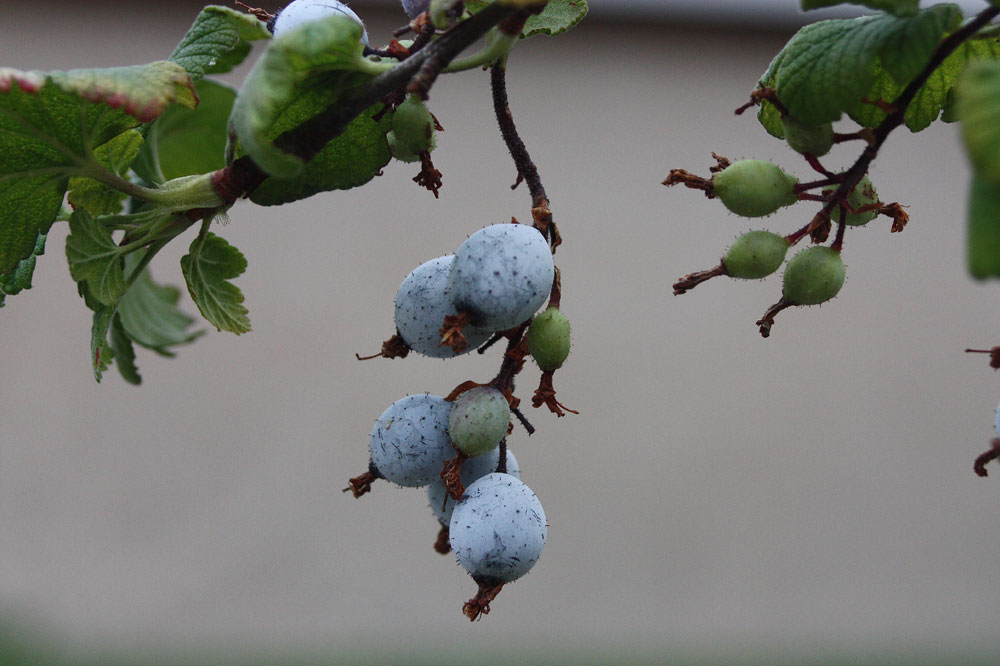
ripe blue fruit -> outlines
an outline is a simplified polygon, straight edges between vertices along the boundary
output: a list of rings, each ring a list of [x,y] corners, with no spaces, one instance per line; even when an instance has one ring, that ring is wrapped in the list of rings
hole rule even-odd
[[[554,264],[548,243],[542,234],[532,226],[508,223],[488,226],[471,235],[457,250],[449,275],[448,284],[454,306],[459,312],[468,313],[473,326],[496,331],[509,329],[527,320],[543,305],[550,293],[554,277]]]
[[[510,409],[508,401],[500,390],[487,386],[478,386],[462,392],[455,400],[449,415],[448,433],[455,448],[470,457],[480,456],[496,448],[499,443],[507,433],[510,421]]]
[[[447,435],[448,419],[452,404],[441,397],[429,394],[417,394],[404,397],[390,405],[376,421],[370,436],[370,448],[371,462],[385,479],[403,486],[416,487],[426,485],[439,475],[444,465],[456,453]]]
[[[452,347],[440,344],[440,330],[445,317],[458,314],[452,304],[448,287],[448,275],[455,255],[446,255],[423,263],[406,276],[398,290],[395,301],[395,322],[398,333],[412,350],[423,355],[438,358],[449,358],[458,355]],[[468,326],[463,332],[468,342],[465,351],[471,351],[486,341],[491,335],[490,331]]]
[[[812,246],[798,253],[788,262],[783,277],[783,298],[796,305],[811,305],[823,303],[835,297],[843,285],[845,278],[846,270],[839,252],[825,246]]]
[[[401,0],[403,9],[409,18],[413,19],[427,10],[430,4],[430,0]]]
[[[336,15],[346,16],[361,25],[363,29],[362,43],[368,45],[368,35],[363,23],[356,13],[343,3],[336,0],[295,0],[280,10],[273,22],[272,31],[275,37],[282,35],[310,21]]]
[[[480,585],[497,585],[515,580],[526,574],[540,558],[547,534],[545,513],[535,494],[521,481],[509,474],[491,473],[479,479],[468,487],[453,512],[449,528],[449,541],[458,561]]]
[[[759,279],[774,273],[783,263],[789,244],[785,237],[768,231],[756,230],[745,233],[737,239],[727,252],[722,261],[726,269],[726,273],[731,277],[745,279]]]
[[[778,166],[764,160],[743,160],[733,163],[712,178],[713,192],[731,212],[746,217],[758,217],[770,215],[782,207],[796,203],[798,199],[794,189],[797,179],[785,172]]]
[[[429,504],[440,524],[446,528],[450,525],[452,513],[457,501],[451,498],[440,477],[427,484],[426,490]],[[499,456],[499,448],[495,448],[482,455],[467,459],[462,465],[461,478],[463,486],[467,487],[483,476],[495,472],[498,464]],[[507,473],[516,478],[520,479],[520,468],[515,456],[508,445],[507,450]]]

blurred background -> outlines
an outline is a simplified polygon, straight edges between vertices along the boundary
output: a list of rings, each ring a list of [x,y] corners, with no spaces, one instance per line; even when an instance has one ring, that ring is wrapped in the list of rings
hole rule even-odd
[[[433,160],[445,176],[440,200],[413,184],[414,166],[393,162],[369,185],[274,209],[239,202],[218,232],[245,253],[250,267],[238,280],[255,330],[239,338],[213,331],[169,361],[140,350],[141,387],[127,386],[114,369],[95,385],[88,360],[90,314],[78,297],[64,261],[65,224],[55,226],[31,291],[9,298],[0,318],[0,663],[491,663],[850,663],[992,662],[1000,597],[994,574],[1000,534],[988,520],[1000,492],[1000,478],[975,478],[971,461],[989,445],[1000,386],[985,357],[964,354],[965,347],[1000,345],[997,285],[972,283],[964,268],[964,205],[969,172],[953,126],[940,124],[916,136],[900,129],[890,138],[871,173],[882,200],[905,203],[912,218],[904,233],[889,235],[887,220],[849,231],[846,240],[847,283],[836,301],[781,313],[769,340],[761,339],[753,322],[780,296],[780,278],[744,283],[718,278],[679,298],[669,286],[684,273],[712,267],[735,237],[752,227],[790,233],[814,213],[806,203],[753,223],[692,191],[659,185],[672,167],[707,174],[712,154],[775,160],[801,177],[811,177],[806,163],[762,130],[752,115],[734,116],[772,57],[804,18],[795,1],[607,2],[570,34],[526,41],[510,56],[508,76],[512,111],[543,178],[565,242],[555,256],[563,274],[563,308],[573,323],[573,354],[555,378],[560,400],[581,413],[562,418],[530,409],[535,435],[517,429],[509,441],[551,524],[545,554],[528,577],[505,588],[484,620],[471,625],[460,610],[476,587],[454,561],[431,550],[438,529],[422,491],[381,484],[359,501],[340,490],[366,468],[370,426],[387,405],[410,392],[446,394],[462,380],[488,380],[499,366],[499,350],[449,361],[414,358],[357,362],[393,333],[393,297],[402,278],[422,261],[450,252],[482,225],[530,217],[527,191],[509,189],[515,175],[492,116],[488,76],[480,71],[441,77],[429,104],[445,128]],[[41,70],[138,64],[167,57],[204,3],[7,2],[0,28],[0,65]],[[406,20],[396,4],[354,1],[376,44]],[[183,284],[177,262],[189,243],[181,239],[152,265],[158,280]],[[850,165],[860,147],[847,143],[823,160],[830,168]],[[538,377],[529,366],[518,391],[528,399]],[[237,86],[247,67],[225,78]]]

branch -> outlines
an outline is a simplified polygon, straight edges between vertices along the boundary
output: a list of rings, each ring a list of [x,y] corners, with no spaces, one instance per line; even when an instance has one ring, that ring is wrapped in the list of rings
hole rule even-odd
[[[308,162],[330,141],[340,135],[351,121],[388,94],[406,85],[418,75],[423,79],[433,81],[439,71],[495,26],[520,11],[514,7],[493,3],[475,15],[450,29],[434,42],[368,83],[350,91],[336,102],[309,120],[277,137],[274,143],[279,148]],[[238,159],[231,165],[215,173],[212,180],[216,190],[229,204],[253,191],[268,175],[248,155]]]
[[[938,46],[925,67],[889,105],[892,111],[872,132],[872,139],[859,158],[846,173],[836,192],[806,226],[788,237],[790,244],[795,244],[804,236],[812,233],[827,222],[834,207],[846,198],[868,170],[889,134],[903,123],[906,111],[920,89],[939,66],[964,42],[971,38],[1000,13],[1000,6],[991,6],[981,12],[973,19],[943,40]]]

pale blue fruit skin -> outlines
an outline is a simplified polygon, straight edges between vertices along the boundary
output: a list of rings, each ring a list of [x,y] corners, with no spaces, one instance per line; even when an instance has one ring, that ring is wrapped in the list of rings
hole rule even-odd
[[[429,504],[439,523],[447,528],[450,524],[452,514],[457,501],[449,497],[444,485],[439,477],[426,486],[426,490]],[[461,480],[464,487],[468,487],[474,482],[487,474],[495,472],[499,459],[499,447],[482,455],[467,459],[463,464],[461,474]],[[508,445],[507,452],[507,473],[516,478],[520,479],[520,468],[515,456]]]
[[[403,9],[410,19],[414,19],[429,8],[430,0],[401,0]]]
[[[363,29],[362,44],[369,45],[368,34],[360,17],[346,5],[336,0],[294,0],[280,11],[274,22],[272,30],[275,37],[279,36],[296,28],[310,21],[334,15],[343,15],[357,22]]]
[[[403,398],[390,405],[376,421],[370,435],[370,450],[371,462],[384,478],[401,486],[414,487],[424,486],[439,476],[444,464],[457,454],[447,434],[448,418],[452,404],[441,397],[429,394],[415,394]]]
[[[445,317],[457,314],[450,297],[447,278],[455,255],[446,255],[423,263],[406,276],[397,292],[395,303],[395,321],[397,332],[412,350],[423,355],[436,358],[450,358],[460,354],[449,346],[440,344],[441,336],[440,331]],[[469,345],[462,353],[474,350],[481,345],[491,336],[492,332],[467,325],[463,331]]]
[[[547,536],[546,516],[540,502],[530,488],[510,474],[490,473],[469,486],[454,509],[449,526],[449,541],[458,561],[478,583],[493,585],[511,582],[525,575],[539,559]]]
[[[449,416],[449,435],[455,448],[469,456],[479,456],[495,448],[507,433],[510,420],[510,406],[502,392],[495,388],[486,386],[478,386],[463,392],[455,400]]]
[[[507,223],[488,226],[471,235],[457,251],[449,276],[449,287],[456,310],[469,313],[474,326],[496,331],[502,331],[514,327],[531,317],[548,299],[554,278],[554,265],[548,242],[537,229],[528,225]]]

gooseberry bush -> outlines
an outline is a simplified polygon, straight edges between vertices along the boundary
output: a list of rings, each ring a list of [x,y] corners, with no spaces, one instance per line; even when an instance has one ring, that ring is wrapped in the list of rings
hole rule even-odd
[[[247,269],[243,254],[215,232],[239,200],[270,207],[368,184],[393,160],[411,166],[416,185],[439,197],[445,178],[431,160],[442,128],[434,114],[432,90],[439,76],[487,69],[500,133],[530,200],[527,211],[488,215],[462,239],[408,272],[395,295],[395,326],[372,359],[402,359],[413,353],[442,359],[497,352],[499,367],[495,377],[467,381],[441,392],[391,395],[369,434],[368,466],[346,484],[357,499],[390,485],[425,488],[437,532],[434,551],[453,554],[479,587],[462,611],[473,621],[485,614],[503,586],[525,575],[539,560],[549,527],[539,499],[524,482],[507,440],[517,431],[536,430],[521,408],[516,382],[531,358],[541,374],[530,404],[559,416],[574,412],[557,399],[554,378],[570,356],[570,323],[561,308],[562,282],[554,258],[562,240],[543,181],[515,125],[506,90],[507,57],[522,38],[560,35],[581,22],[589,8],[584,0],[402,0],[399,29],[390,35],[369,34],[356,11],[335,0],[296,0],[283,8],[207,6],[167,59],[139,66],[45,72],[0,69],[0,301],[27,290],[53,224],[68,224],[65,254],[82,303],[93,312],[88,355],[98,382],[113,363],[126,382],[140,383],[136,346],[170,357],[203,333],[178,305],[181,290],[153,281],[149,265],[164,247],[183,235],[192,237],[179,266],[185,287],[203,318],[221,332],[250,332],[249,312],[235,280]],[[756,107],[759,122],[770,135],[785,140],[808,178],[794,175],[792,166],[714,155],[708,177],[673,168],[663,183],[700,190],[736,215],[757,220],[786,207],[810,208],[803,225],[787,233],[755,228],[738,237],[716,266],[684,275],[672,288],[680,295],[713,278],[764,279],[784,267],[780,297],[756,323],[767,338],[780,311],[828,302],[842,291],[847,230],[887,218],[891,232],[903,231],[910,216],[901,203],[884,202],[867,173],[890,133],[904,125],[914,133],[939,120],[959,123],[974,171],[968,210],[968,268],[976,279],[1000,278],[1000,25],[1000,0],[988,0],[980,13],[968,19],[951,3],[920,9],[918,0],[863,0],[871,15],[813,22],[800,30],[775,57],[737,113]],[[255,44],[261,52],[239,91],[211,79],[245,60]],[[823,163],[835,143],[856,142],[860,154],[850,165]],[[1000,453],[999,438],[974,464],[980,475]],[[836,0],[800,0],[804,10],[839,4]],[[988,349],[993,367],[1000,368],[1000,346]]]

